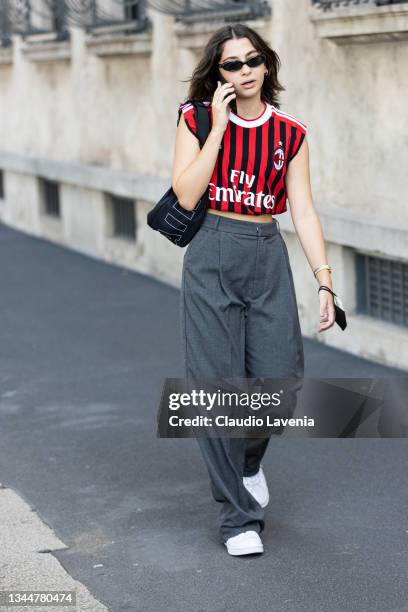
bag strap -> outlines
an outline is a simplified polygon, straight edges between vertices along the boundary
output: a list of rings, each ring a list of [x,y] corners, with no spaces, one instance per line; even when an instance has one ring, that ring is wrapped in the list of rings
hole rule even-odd
[[[203,147],[208,136],[211,128],[210,121],[210,114],[206,106],[199,100],[193,99],[185,100],[184,104],[188,103],[193,105],[194,109],[194,115],[197,128],[197,135],[199,142],[200,149]],[[181,116],[182,111],[180,107],[178,113],[177,125],[178,127]]]
[[[196,125],[197,127],[197,134],[199,141],[200,149],[202,149],[209,134],[210,130],[210,119],[209,112],[206,106],[202,103],[198,101],[194,100],[192,103],[194,107]]]
[[[334,293],[329,287],[322,285],[321,285],[318,290],[318,292],[322,289],[326,290],[332,294],[333,296],[337,296],[338,295]]]

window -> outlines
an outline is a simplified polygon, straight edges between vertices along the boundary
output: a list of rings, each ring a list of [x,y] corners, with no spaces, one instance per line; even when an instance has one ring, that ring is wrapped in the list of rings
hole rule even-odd
[[[0,199],[4,199],[4,175],[3,170],[0,169]]]
[[[130,21],[134,20],[136,21],[139,19],[140,15],[140,4],[138,0],[134,0],[131,4],[126,3],[124,6],[125,14],[125,19]]]
[[[365,254],[356,253],[357,304],[357,312],[404,326],[408,326],[408,263],[401,261],[370,256]]]
[[[94,0],[86,13],[85,25],[87,30],[95,34],[101,31],[115,31],[127,33],[144,31],[151,28],[151,22],[146,13],[147,0],[116,0],[108,4],[102,0]]]
[[[272,10],[269,0],[226,0],[223,2],[211,2],[203,3],[198,0],[186,0],[179,4],[175,3],[174,7],[171,11],[174,15],[176,20],[185,23],[192,23],[207,22],[210,20],[230,22],[255,19],[270,15]],[[160,0],[156,0],[156,5],[159,1]],[[162,0],[161,4],[165,4]]]

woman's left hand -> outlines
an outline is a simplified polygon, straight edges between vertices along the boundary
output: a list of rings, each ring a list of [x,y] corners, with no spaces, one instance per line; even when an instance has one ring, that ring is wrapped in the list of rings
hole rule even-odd
[[[328,329],[334,325],[335,321],[334,296],[326,290],[321,290],[318,292],[320,303],[320,319],[318,332],[324,331]]]

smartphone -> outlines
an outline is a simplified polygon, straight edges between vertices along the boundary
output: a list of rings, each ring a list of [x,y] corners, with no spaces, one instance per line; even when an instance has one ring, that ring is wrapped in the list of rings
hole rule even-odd
[[[237,111],[236,98],[230,101],[228,105],[233,113],[237,115]],[[219,79],[221,82],[221,84],[227,83],[227,82],[224,77],[220,74]]]

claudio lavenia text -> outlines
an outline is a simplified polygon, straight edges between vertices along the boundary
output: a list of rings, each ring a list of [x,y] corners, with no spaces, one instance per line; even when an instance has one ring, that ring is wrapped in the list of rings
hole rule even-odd
[[[212,427],[214,424],[219,427],[272,427],[289,426],[314,427],[314,419],[306,416],[295,418],[279,418],[266,415],[265,418],[259,416],[257,417],[250,415],[246,417],[238,418],[225,415],[219,415],[214,418],[206,416],[199,415],[189,418],[176,415],[169,416],[169,425],[177,427]]]

